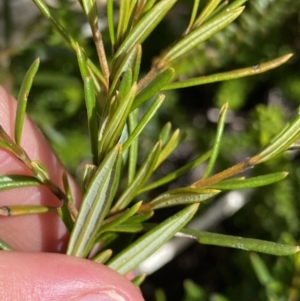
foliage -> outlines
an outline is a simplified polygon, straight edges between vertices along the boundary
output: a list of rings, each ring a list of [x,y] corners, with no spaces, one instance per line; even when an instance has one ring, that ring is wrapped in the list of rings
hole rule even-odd
[[[54,87],[59,85],[61,92],[57,96],[57,87],[38,97],[43,99],[42,103],[55,107],[60,113],[55,120],[49,115],[42,127],[56,145],[65,139],[55,129],[67,117],[72,120],[82,109],[81,97],[85,97],[86,115],[91,165],[86,165],[83,171],[84,194],[81,207],[78,212],[68,194],[67,179],[64,192],[53,183],[42,163],[28,157],[20,144],[23,120],[32,83],[39,85],[47,84],[59,75],[57,69],[49,78],[49,73],[37,72],[39,60],[34,61],[26,75],[19,93],[14,139],[1,130],[1,146],[10,151],[33,171],[31,177],[21,178],[16,175],[4,175],[1,179],[1,190],[19,186],[46,185],[62,202],[62,208],[42,207],[2,207],[2,215],[12,215],[58,211],[71,235],[67,254],[87,258],[95,245],[101,242],[102,246],[93,260],[105,263],[123,274],[131,270],[177,233],[193,238],[202,243],[233,247],[277,255],[287,255],[299,252],[294,241],[285,245],[224,235],[192,231],[184,227],[195,214],[200,203],[225,190],[252,188],[274,183],[286,177],[287,173],[278,171],[270,159],[279,160],[278,155],[292,147],[299,137],[299,113],[286,127],[282,124],[276,128],[268,122],[264,126],[264,114],[275,115],[264,108],[258,106],[256,114],[256,129],[271,127],[259,133],[259,141],[264,149],[257,154],[213,175],[222,147],[222,140],[228,108],[225,91],[244,90],[243,82],[224,81],[215,100],[221,107],[211,150],[205,140],[205,152],[193,161],[161,178],[157,177],[157,170],[184,140],[185,134],[178,130],[172,132],[169,124],[157,131],[157,141],[145,151],[140,146],[140,140],[144,144],[143,131],[146,132],[157,111],[168,99],[164,100],[168,90],[233,79],[260,73],[276,67],[287,61],[291,55],[285,54],[276,59],[267,56],[269,62],[229,71],[221,71],[215,74],[191,78],[196,73],[203,73],[190,67],[182,68],[183,62],[200,49],[203,42],[211,38],[213,43],[221,39],[220,32],[242,14],[244,1],[232,1],[227,7],[215,0],[209,1],[198,11],[199,1],[194,1],[188,25],[179,39],[158,56],[147,72],[141,72],[143,43],[175,4],[175,0],[149,1],[121,1],[118,9],[112,0],[107,2],[108,33],[101,33],[99,29],[96,2],[86,0],[81,3],[92,33],[96,51],[92,52],[92,47],[76,33],[76,24],[67,25],[66,16],[60,16],[60,12],[49,8],[40,0],[34,0],[35,3],[57,32],[49,35],[52,43],[58,45],[67,57],[70,50],[61,45],[60,35],[76,55],[84,90],[74,86],[78,79],[69,75],[51,83]],[[155,189],[176,179],[199,165],[207,160],[207,168],[201,178],[186,186],[156,193]],[[180,205],[185,207],[157,225],[148,221],[157,209]],[[248,178],[231,178],[266,161],[270,171]],[[125,233],[144,233],[120,251],[116,246]],[[259,258],[254,256],[252,261],[262,284],[267,284],[258,268]],[[74,60],[69,63],[69,73],[76,73]],[[110,39],[111,55],[108,55],[104,45]],[[187,291],[202,295],[201,291],[191,287],[191,283]],[[243,105],[236,100],[232,105],[236,109]],[[114,14],[118,12],[118,24],[114,24]],[[213,296],[211,300],[223,300],[221,296]],[[284,117],[273,118],[275,123]],[[85,140],[82,128],[79,133]],[[39,111],[35,110],[38,123]],[[84,156],[84,150],[77,158]],[[3,241],[3,249],[8,249]],[[67,106],[64,99],[69,99]]]

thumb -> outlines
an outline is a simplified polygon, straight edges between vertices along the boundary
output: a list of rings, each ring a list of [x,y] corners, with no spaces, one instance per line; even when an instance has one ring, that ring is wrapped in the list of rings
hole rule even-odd
[[[140,291],[130,283],[126,278],[107,267],[88,260],[59,254],[47,253],[29,253],[11,252],[1,251],[0,295],[0,300],[12,300],[17,301],[26,300],[39,301],[37,300],[52,301],[129,301],[143,301]]]

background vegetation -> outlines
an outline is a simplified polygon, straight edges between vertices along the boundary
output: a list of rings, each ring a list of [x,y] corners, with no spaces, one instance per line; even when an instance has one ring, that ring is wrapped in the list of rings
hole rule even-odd
[[[191,75],[210,74],[256,64],[290,52],[294,53],[294,57],[287,64],[267,73],[243,79],[182,89],[177,92],[169,91],[164,105],[141,142],[146,152],[164,123],[171,120],[174,127],[187,130],[187,140],[161,169],[160,173],[168,173],[192,158],[196,154],[203,153],[213,141],[215,132],[218,110],[225,102],[229,102],[230,112],[223,140],[217,168],[221,170],[261,149],[282,127],[299,105],[300,94],[299,51],[300,45],[299,2],[287,0],[253,0],[246,4],[246,10],[236,22],[181,60],[175,68],[179,71],[183,69]],[[19,1],[4,1],[2,8],[0,67],[0,82],[16,96],[26,71],[34,59],[41,57],[41,65],[34,82],[28,107],[28,112],[49,139],[62,160],[75,177],[81,174],[81,167],[88,159],[88,138],[86,134],[86,121],[81,80],[75,55],[39,14],[31,3],[27,3],[28,20],[18,18],[21,9]],[[162,269],[147,278],[142,287],[146,300],[163,300],[163,292],[154,290],[162,288],[169,300],[300,300],[300,256],[276,257],[251,254],[237,250],[195,245]],[[290,173],[288,178],[276,184],[259,189],[252,193],[250,201],[236,214],[214,228],[215,232],[251,237],[293,244],[299,243],[300,208],[299,191],[300,170],[298,153],[291,152],[285,155],[288,159],[279,158],[256,168],[251,171],[253,175],[281,170],[285,170]],[[179,1],[167,17],[144,43],[143,68],[147,71],[153,58],[172,41],[179,37],[188,22],[193,1]],[[90,49],[89,56],[93,59],[95,55],[89,33],[85,31],[84,17],[71,0],[57,0],[51,4],[57,15],[68,22],[65,26],[86,49]],[[196,175],[192,174],[179,180],[181,185],[192,182]],[[108,40],[107,28],[102,27],[104,39]],[[105,12],[99,5],[99,14],[105,20]],[[209,207],[209,203],[201,207],[203,211]]]

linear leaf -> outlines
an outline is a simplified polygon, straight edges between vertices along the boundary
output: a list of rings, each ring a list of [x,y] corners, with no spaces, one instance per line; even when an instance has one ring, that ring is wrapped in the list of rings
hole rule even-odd
[[[219,15],[203,25],[196,29],[191,32],[182,39],[168,51],[166,55],[160,61],[165,63],[162,65],[164,65],[178,58],[189,51],[197,46],[215,34],[220,31],[234,21],[242,12],[244,8],[242,7],[237,9],[226,12]]]
[[[131,144],[140,134],[155,114],[162,104],[165,98],[164,94],[159,94],[155,100],[153,102],[150,107],[130,135],[126,141],[123,146],[123,151],[124,153]]]
[[[263,73],[274,68],[278,67],[283,64],[291,58],[292,54],[288,54],[270,61],[253,66],[235,70],[215,74],[201,77],[188,79],[183,81],[176,82],[168,84],[161,89],[163,90],[176,89],[194,86],[210,83],[222,81],[235,79],[258,74]]]
[[[115,42],[115,38],[114,21],[114,15],[113,0],[107,0],[107,6],[106,4],[107,10],[107,21],[109,33],[110,38],[112,46],[112,49],[114,49]]]
[[[219,246],[241,249],[243,250],[259,252],[272,255],[281,256],[285,256],[294,254],[300,251],[300,246],[294,246],[288,245],[267,241],[256,239],[233,236],[214,233],[199,231],[188,229],[184,229],[182,232],[195,238],[202,244],[214,245]]]
[[[110,259],[113,253],[114,252],[110,249],[106,249],[108,250],[105,250],[101,252],[92,258],[92,261],[99,263],[104,264]]]
[[[211,173],[214,167],[217,157],[219,153],[221,142],[221,140],[224,128],[226,118],[226,114],[228,107],[228,103],[227,103],[223,105],[220,111],[218,123],[217,127],[217,131],[216,136],[212,150],[212,154],[211,155],[205,172],[203,176],[203,178],[204,178],[208,177]]]
[[[182,167],[178,169],[164,177],[146,186],[139,191],[139,193],[145,192],[170,182],[176,179],[182,175],[185,174],[193,169],[208,159],[211,154],[211,150],[200,156],[194,160],[188,163]]]
[[[96,0],[81,0],[81,1],[83,5],[84,11],[88,21],[91,26],[91,27],[98,22],[98,16],[97,9]]]
[[[121,81],[120,79],[120,84],[118,88],[120,95],[121,98],[123,98],[127,95],[129,91],[132,86],[132,80],[133,78],[132,69],[129,69],[124,72]]]
[[[137,287],[138,287],[143,283],[146,278],[147,275],[146,274],[142,274],[138,276],[131,280],[132,284]]]
[[[184,139],[186,135],[185,133],[181,133],[179,129],[176,129],[173,134],[169,140],[162,149],[156,164],[155,169],[173,152]]]
[[[146,3],[143,9],[143,13],[145,13],[150,10],[153,6],[155,4],[156,0],[146,0]]]
[[[248,1],[249,0],[237,0],[235,1],[234,1],[227,6],[226,8],[227,10],[231,10],[239,7],[244,4],[244,3]]]
[[[0,176],[0,191],[3,190],[18,188],[31,186],[35,186],[42,185],[42,183],[36,178],[31,176],[19,175],[6,175],[4,176]]]
[[[117,44],[120,44],[124,40],[125,34],[127,30],[128,26],[130,26],[130,20],[132,11],[130,9],[131,7],[130,2],[136,2],[133,0],[124,0],[120,2],[119,12],[118,25],[117,29],[116,38]]]
[[[2,140],[0,140],[0,147],[6,149],[8,151],[13,153],[13,149],[12,148],[9,144]]]
[[[257,277],[261,284],[265,286],[271,284],[274,280],[266,265],[259,255],[256,253],[251,253],[250,256],[251,263],[253,268],[255,272]]]
[[[186,188],[181,188],[168,191],[160,195],[149,203],[145,203],[145,208],[153,210],[163,208],[180,205],[187,205],[202,202],[214,196],[220,192],[220,190],[212,189],[202,189],[188,188],[184,187]]]
[[[69,33],[60,23],[51,12],[44,1],[40,0],[32,0],[38,8],[43,14],[51,23],[53,27],[65,40],[75,51],[76,48],[76,43],[72,36]]]
[[[88,123],[90,143],[91,150],[92,156],[93,164],[97,164],[98,156],[98,140],[97,142],[98,134],[98,120],[97,113],[96,98],[94,86],[93,82],[94,82],[89,73],[88,67],[87,67],[85,55],[77,43],[76,51],[78,62],[80,69],[81,75],[84,83],[85,101],[87,112]]]
[[[128,180],[127,178],[128,187],[131,184],[135,176],[138,156],[138,143],[139,137],[136,137],[132,142],[129,148],[128,170]],[[138,121],[138,109],[135,110],[129,114],[128,120],[129,134],[130,132],[130,136],[136,127]]]
[[[142,186],[149,178],[152,173],[153,169],[156,164],[160,151],[161,147],[161,143],[157,142],[154,146],[149,152],[147,156],[147,157],[142,165],[139,170],[130,186],[126,189],[117,201],[111,211],[113,213],[124,209],[132,200]]]
[[[274,173],[261,176],[254,177],[247,179],[239,178],[241,179],[231,179],[222,181],[216,184],[210,186],[210,188],[213,188],[223,190],[227,190],[244,189],[253,188],[268,185],[284,179],[288,174],[287,172],[276,172],[278,173]]]
[[[36,205],[11,205],[9,206],[4,206],[0,207],[0,216],[17,216],[24,215],[37,214],[46,213],[50,212],[57,211],[57,207],[48,206]]]
[[[139,45],[135,45],[126,55],[122,60],[118,66],[114,66],[114,70],[112,71],[111,76],[113,79],[111,84],[110,87],[109,95],[112,96],[116,89],[117,84],[120,80],[121,76],[129,69],[133,70],[134,69],[134,65],[136,61],[138,54],[139,51],[141,51],[141,46]]]
[[[89,188],[83,198],[82,204],[77,217],[75,223],[68,245],[67,254],[80,257],[83,257],[87,255],[89,245],[94,238],[94,236],[98,231],[105,216],[116,191],[117,181],[118,183],[122,159],[121,152],[121,145],[117,144],[103,160],[98,169],[89,186]]]
[[[167,122],[161,130],[159,134],[159,138],[162,142],[162,146],[166,146],[165,145],[170,138],[171,131],[172,125],[170,122]]]
[[[36,59],[32,64],[28,70],[25,76],[23,81],[19,92],[18,99],[17,109],[15,122],[14,131],[15,142],[19,145],[20,145],[23,126],[26,110],[28,97],[33,81],[34,78],[39,67],[40,60]]]
[[[202,11],[200,15],[196,20],[193,25],[193,28],[196,28],[200,26],[213,12],[219,4],[222,1],[220,0],[210,0],[207,4]]]
[[[192,11],[190,19],[189,24],[185,32],[185,35],[189,32],[193,25],[196,18],[196,17],[198,10],[200,2],[200,0],[194,0],[193,8]]]
[[[154,211],[150,210],[151,211],[147,211],[145,212],[139,213],[129,218],[127,222],[130,223],[140,223],[145,221],[149,219],[154,215]]]
[[[149,11],[145,14],[128,35],[124,41],[120,46],[115,55],[116,59],[128,52],[131,48],[137,44],[141,44],[148,36],[157,25],[163,18],[171,8],[177,0],[163,0],[158,3]]]
[[[98,234],[100,234],[110,229],[111,228],[115,227],[124,222],[129,218],[135,214],[138,210],[142,204],[142,202],[138,202],[129,209],[125,210],[125,211],[110,217],[103,222],[102,225],[99,230]]]
[[[265,161],[277,155],[283,151],[289,148],[289,146],[293,144],[298,138],[299,140],[300,132],[300,107],[298,110],[298,114],[297,116],[291,124],[274,139],[273,140],[265,149],[256,156],[255,157],[256,161],[255,164],[257,164]]]
[[[160,224],[142,236],[133,243],[128,247],[122,251],[108,263],[108,266],[122,274],[124,274],[130,271],[147,258],[163,245],[166,242],[173,237],[175,233],[179,231],[192,218],[196,212],[198,208],[198,204],[194,204],[187,207],[174,215],[170,217]]]
[[[170,68],[169,68],[156,75],[155,78],[137,94],[135,101],[133,105],[132,110],[138,108],[141,104],[150,99],[158,93],[159,93],[162,88],[170,81],[174,74],[174,69]]]
[[[114,145],[121,134],[125,125],[133,103],[137,87],[135,83],[131,88],[127,95],[122,99],[115,112],[111,114],[111,116],[106,127],[102,140],[100,142],[99,151],[103,153],[113,145]]]

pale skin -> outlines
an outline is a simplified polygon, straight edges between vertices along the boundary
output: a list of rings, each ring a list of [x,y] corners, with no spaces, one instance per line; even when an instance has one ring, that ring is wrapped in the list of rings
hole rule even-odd
[[[65,300],[95,300],[142,301],[143,299],[139,290],[130,283],[126,278],[105,266],[87,260],[56,253],[62,253],[66,248],[68,234],[58,215],[53,212],[41,215],[34,215],[14,217],[0,217],[0,237],[17,251],[0,251],[0,300],[49,300],[54,301]],[[62,188],[61,178],[64,168],[42,134],[29,118],[26,118],[24,125],[21,144],[31,159],[40,160],[48,169],[52,181]],[[59,206],[60,202],[46,187],[31,187],[0,191],[0,206],[27,204],[43,204],[53,206]],[[6,92],[4,88],[0,87],[0,123],[8,134],[13,137],[14,120],[16,109],[16,100]],[[0,175],[11,174],[31,174],[26,166],[7,151],[0,149]],[[80,192],[75,182],[70,178],[71,186],[77,205],[81,197]]]

